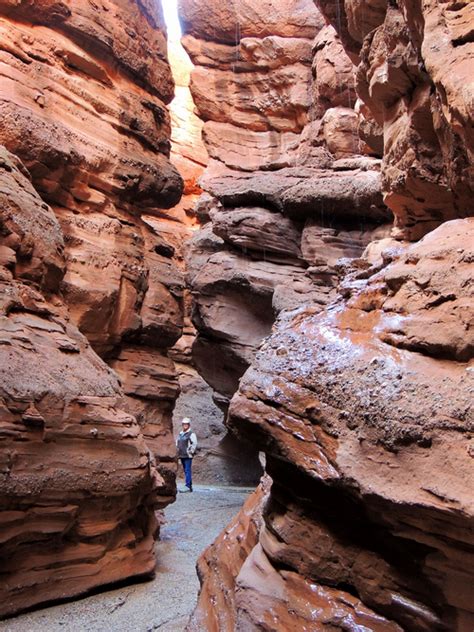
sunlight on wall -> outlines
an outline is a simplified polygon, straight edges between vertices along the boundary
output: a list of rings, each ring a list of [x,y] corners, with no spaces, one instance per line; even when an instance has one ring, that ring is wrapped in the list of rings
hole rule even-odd
[[[183,220],[187,223],[187,218],[192,216],[191,211],[202,190],[197,183],[207,164],[208,160],[207,152],[202,141],[202,131],[203,123],[195,113],[195,108],[192,96],[189,88],[191,71],[193,70],[193,65],[188,55],[181,44],[182,31],[178,16],[177,0],[161,0],[168,33],[168,56],[175,84],[175,97],[169,106],[171,118],[172,132],[171,160],[178,169],[183,178],[185,186],[183,198],[175,210],[182,209],[186,215]]]
[[[168,36],[168,41],[170,42],[179,41],[182,34],[181,27],[178,16],[177,0],[161,0],[162,4],[165,21],[167,26]]]

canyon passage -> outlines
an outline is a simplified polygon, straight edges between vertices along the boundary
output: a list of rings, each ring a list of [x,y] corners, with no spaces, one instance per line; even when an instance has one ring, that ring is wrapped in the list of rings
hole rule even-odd
[[[474,3],[467,0],[103,0],[0,0],[0,617],[3,630],[174,630],[222,632],[343,630],[472,632],[474,628],[474,300],[473,278],[474,248]],[[196,492],[182,495],[175,441],[183,417],[190,417],[200,444],[192,468]]]

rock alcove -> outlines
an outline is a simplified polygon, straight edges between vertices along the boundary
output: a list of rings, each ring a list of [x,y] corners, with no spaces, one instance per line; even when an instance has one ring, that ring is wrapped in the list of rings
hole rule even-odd
[[[205,441],[195,475],[210,482],[251,483],[260,475],[258,453],[265,454],[265,477],[237,516],[198,561],[201,593],[187,630],[355,630],[473,630],[473,301],[472,272],[474,233],[472,206],[474,6],[470,1],[404,0],[262,0],[178,0],[183,46],[167,34],[159,1],[0,0],[0,286],[0,578],[2,617],[117,582],[151,575],[156,565],[157,513],[176,499],[176,467],[172,417],[195,412]]]

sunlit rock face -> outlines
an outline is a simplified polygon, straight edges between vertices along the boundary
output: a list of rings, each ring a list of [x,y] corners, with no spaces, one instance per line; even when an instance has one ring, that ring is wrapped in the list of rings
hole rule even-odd
[[[2,348],[2,540],[2,613],[10,613],[49,599],[76,595],[96,586],[154,570],[154,509],[174,500],[176,467],[171,424],[172,408],[179,389],[174,364],[166,354],[182,332],[184,275],[177,264],[183,226],[179,217],[166,210],[180,200],[184,181],[170,161],[170,119],[167,107],[175,89],[166,55],[166,39],[160,5],[155,2],[16,2],[0,1],[0,108],[2,115],[0,141],[11,153],[2,158],[2,189],[1,252],[5,338]]]
[[[181,211],[184,213],[183,220],[191,225],[195,217],[193,211],[197,200],[202,191],[198,182],[208,163],[208,154],[202,138],[203,121],[197,116],[193,99],[190,89],[190,78],[193,65],[176,34],[171,33],[168,43],[168,54],[175,84],[175,95],[170,107],[172,130],[171,160],[183,178],[184,182],[183,196],[179,204],[172,209],[175,216]]]
[[[308,302],[324,307],[332,298],[337,284],[336,261],[341,257],[360,256],[371,239],[388,234],[383,227],[392,217],[382,200],[380,166],[376,151],[357,135],[360,117],[356,110],[355,67],[332,28],[310,0],[265,2],[207,3],[180,0],[180,12],[185,33],[182,41],[195,66],[191,76],[191,90],[199,117],[204,121],[203,137],[211,161],[200,181],[205,193],[197,203],[196,214],[207,226],[191,240],[187,254],[188,281],[194,293],[194,323],[199,333],[192,352],[198,370],[217,393],[222,406],[226,407],[262,339],[269,334],[276,316],[280,311]]]

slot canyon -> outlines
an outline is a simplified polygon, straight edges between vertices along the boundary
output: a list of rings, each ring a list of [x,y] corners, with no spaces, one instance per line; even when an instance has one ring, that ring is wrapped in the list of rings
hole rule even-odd
[[[199,513],[210,523],[214,518],[205,504],[214,492],[219,512],[230,495],[242,500],[195,560],[201,590],[180,585],[181,600],[192,604],[182,621],[151,627],[136,615],[118,625],[105,617],[94,628],[76,621],[62,626],[64,630],[227,632],[347,631],[468,632],[474,631],[474,2],[468,0],[147,0],[0,0],[0,609],[0,630],[51,630],[51,620],[42,627],[20,623],[24,613],[140,581],[144,594],[159,566],[164,529]],[[196,492],[181,496],[175,439],[183,417],[191,417],[199,445],[193,464]],[[167,565],[161,580],[170,583],[175,569]]]

